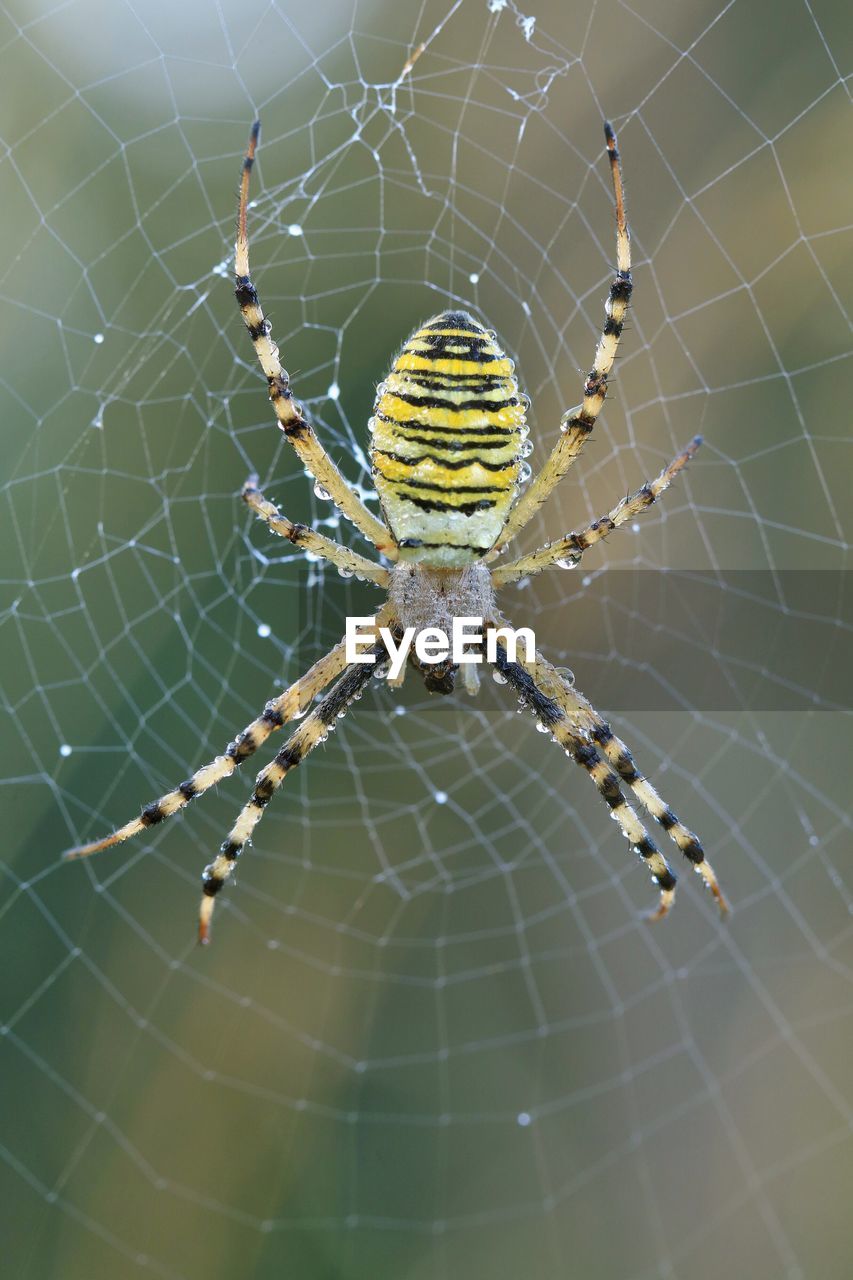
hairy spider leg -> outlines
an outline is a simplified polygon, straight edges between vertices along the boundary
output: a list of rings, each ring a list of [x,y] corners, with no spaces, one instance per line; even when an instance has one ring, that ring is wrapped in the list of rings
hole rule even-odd
[[[660,920],[668,914],[675,897],[676,877],[664,856],[657,848],[637,814],[625,798],[616,775],[591,741],[582,735],[560,702],[542,687],[532,673],[519,663],[509,661],[505,647],[497,640],[495,668],[575,762],[587,772],[632,848],[647,864],[660,891],[659,905],[649,919]]]
[[[698,435],[683,451],[679,453],[655,479],[645,483],[637,490],[624,499],[607,514],[593,521],[586,526],[515,560],[497,565],[492,572],[492,579],[496,587],[511,583],[558,563],[565,567],[572,567],[580,561],[585,551],[606,537],[617,528],[649,509],[659,498],[695,454],[703,441]]]
[[[287,372],[281,365],[278,349],[272,338],[270,321],[264,315],[257,291],[250,274],[247,223],[249,180],[254,161],[261,123],[255,121],[243,163],[240,188],[235,256],[235,295],[261,367],[267,380],[270,400],[280,427],[296,452],[306,470],[329,496],[344,516],[351,520],[372,544],[391,560],[396,559],[396,546],[386,526],[371,514],[342,475],[319,441],[300,403],[294,399]]]
[[[585,380],[583,402],[578,412],[567,414],[561,423],[561,434],[550,456],[515,504],[499,537],[487,558],[492,559],[514,538],[536,513],[575,461],[592,431],[606,396],[608,378],[615,360],[632,291],[630,237],[625,213],[621,169],[615,134],[610,124],[606,122],[604,127],[615,198],[616,222],[617,268],[605,307],[606,319],[591,369]]]

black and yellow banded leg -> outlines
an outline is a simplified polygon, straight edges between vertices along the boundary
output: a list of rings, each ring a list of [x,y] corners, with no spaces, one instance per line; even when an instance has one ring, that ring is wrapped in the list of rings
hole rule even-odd
[[[670,837],[691,864],[712,894],[722,915],[727,915],[729,908],[714,871],[707,859],[698,837],[682,823],[675,812],[660,796],[652,784],[637,768],[631,753],[623,741],[614,734],[610,726],[580,692],[565,682],[553,666],[538,653],[533,668],[527,667],[538,683],[558,703],[573,722],[582,726],[591,740],[604,755],[621,780],[629,786],[645,809]]]
[[[702,443],[701,437],[697,436],[668,465],[654,480],[647,482],[621,502],[608,513],[583,528],[515,560],[495,567],[492,572],[494,585],[498,587],[517,581],[529,575],[537,573],[559,561],[566,567],[577,564],[586,550],[606,537],[617,528],[641,514],[654,504],[695,454]]]
[[[332,563],[340,570],[347,574],[371,581],[382,587],[388,587],[390,578],[388,571],[378,564],[325,537],[303,524],[294,523],[283,516],[275,505],[264,497],[257,486],[257,476],[251,476],[243,487],[242,496],[247,505],[262,519],[273,532],[299,547]]]
[[[203,893],[199,913],[199,942],[206,943],[209,939],[209,931],[215,897],[232,873],[237,860],[261,818],[266,807],[288,774],[300,764],[318,744],[325,740],[330,728],[351,703],[360,696],[376,670],[375,663],[385,657],[385,647],[380,642],[372,651],[374,662],[351,665],[315,709],[291,735],[271,763],[258,774],[251,797],[241,811],[215,859],[205,869],[203,875]]]
[[[615,773],[591,741],[579,735],[577,728],[559,701],[539,685],[533,674],[522,665],[508,660],[505,648],[498,642],[496,668],[529,708],[578,765],[586,771],[613,815],[633,850],[644,860],[660,890],[659,905],[649,918],[657,921],[668,914],[675,897],[676,877],[663,855],[656,847],[638,816],[625,798]]]
[[[106,837],[88,844],[70,849],[63,855],[65,859],[82,858],[120,844],[177,813],[213,786],[230,777],[241,764],[258,750],[272,733],[305,712],[317,694],[342,672],[347,665],[344,639],[278,696],[268,702],[262,714],[244,729],[229,745],[224,753],[199,769],[177,787],[146,806],[138,816]],[[387,604],[376,616],[375,627],[386,626],[393,616]]]
[[[605,400],[608,381],[616,356],[632,291],[630,239],[625,212],[620,160],[612,127],[605,122],[605,135],[614,191],[617,232],[617,267],[605,306],[605,323],[597,347],[592,367],[585,380],[583,401],[579,409],[566,415],[561,422],[561,436],[543,467],[517,501],[501,534],[487,559],[493,559],[536,513],[579,455],[594,426]]]
[[[294,448],[305,469],[328,494],[341,512],[381,551],[391,559],[396,559],[396,548],[386,526],[370,513],[341,474],[320,443],[301,406],[293,397],[287,373],[281,365],[278,349],[271,335],[271,325],[264,315],[256,288],[250,276],[247,225],[249,178],[254,161],[260,126],[257,121],[252,129],[249,144],[243,163],[240,190],[235,258],[235,295],[268,385],[270,399],[280,427]]]

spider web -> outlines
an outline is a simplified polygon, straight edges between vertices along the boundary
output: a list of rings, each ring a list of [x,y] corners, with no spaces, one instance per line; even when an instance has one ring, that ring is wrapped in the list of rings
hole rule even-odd
[[[833,0],[695,4],[464,0],[416,3],[125,3],[31,1],[3,6],[3,632],[2,1161],[5,1251],[15,1276],[664,1277],[842,1277],[849,1267],[851,937],[848,535],[849,265],[847,21]],[[592,356],[614,257],[613,214],[600,122],[607,114],[620,129],[637,285],[611,396],[591,444],[520,545],[532,547],[604,512],[702,430],[705,447],[659,508],[591,552],[577,573],[550,572],[505,596],[505,608],[610,716],[646,771],[705,843],[735,910],[725,926],[683,863],[675,914],[656,930],[642,920],[654,893],[587,781],[490,680],[476,701],[376,686],[276,799],[218,908],[212,948],[193,945],[199,875],[245,797],[254,766],[151,835],[77,866],[62,865],[60,850],[108,831],[217,752],[379,596],[300,556],[247,517],[236,494],[250,470],[284,511],[364,551],[357,534],[312,492],[272,418],[229,284],[236,174],[253,114],[264,122],[250,218],[253,269],[288,369],[333,457],[369,495],[365,426],[376,385],[405,334],[446,304],[469,306],[498,329],[532,398],[533,464],[541,464]]]

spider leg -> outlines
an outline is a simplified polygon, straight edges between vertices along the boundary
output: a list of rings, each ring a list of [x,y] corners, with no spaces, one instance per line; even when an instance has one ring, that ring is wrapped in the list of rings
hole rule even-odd
[[[247,223],[249,181],[261,125],[257,121],[252,129],[242,169],[235,254],[235,295],[262,369],[267,379],[270,399],[280,427],[298,455],[305,469],[328,494],[341,512],[381,551],[392,560],[396,559],[396,546],[386,526],[374,517],[357,496],[320,443],[301,406],[293,397],[287,373],[281,365],[278,349],[271,336],[271,325],[264,315],[256,288],[250,276]]]
[[[729,906],[721,890],[715,872],[707,860],[699,838],[682,823],[675,812],[660,796],[652,784],[637,768],[631,753],[623,741],[614,734],[609,724],[579,691],[565,682],[553,666],[537,653],[536,677],[568,714],[583,723],[591,739],[604,753],[618,775],[633,791],[642,805],[674,842],[712,893],[722,916],[728,914]]]
[[[265,742],[272,732],[303,714],[315,696],[346,668],[345,643],[343,638],[339,643],[282,693],[268,702],[262,714],[242,731],[229,745],[224,753],[198,770],[176,788],[145,807],[140,815],[100,840],[68,850],[63,856],[67,860],[85,857],[119,844],[179,812],[191,801],[228,777]],[[385,605],[376,616],[375,627],[384,626],[391,616],[391,609]]]
[[[585,379],[583,402],[577,411],[570,411],[561,421],[561,434],[550,456],[515,504],[497,542],[486,558],[491,560],[529,522],[576,460],[592,430],[605,400],[608,378],[615,359],[632,290],[630,240],[625,213],[620,161],[613,128],[605,122],[605,133],[614,191],[617,231],[617,268],[605,307],[606,319],[597,347],[592,368]]]
[[[713,895],[722,915],[727,915],[729,908],[712,867],[706,858],[699,838],[682,823],[675,812],[661,797],[646,777],[639,772],[628,748],[613,732],[610,726],[595,708],[574,686],[567,684],[553,665],[537,652],[534,664],[522,663],[523,667],[539,687],[560,706],[563,712],[588,740],[601,750],[623,782],[627,784],[647,811],[670,837],[700,876]],[[506,625],[506,620],[498,617],[498,625]]]
[[[327,735],[330,728],[351,703],[359,697],[374,675],[376,662],[385,657],[385,647],[380,641],[372,651],[373,662],[352,664],[312,712],[287,740],[271,763],[258,774],[251,797],[242,809],[215,859],[205,869],[203,875],[203,894],[199,911],[199,942],[206,943],[209,939],[209,932],[215,897],[232,873],[237,860],[261,818],[265,808],[290,771],[296,768]]]
[[[608,513],[585,527],[513,561],[498,566],[491,572],[494,586],[502,586],[538,572],[558,562],[564,567],[572,567],[580,561],[584,552],[622,525],[645,511],[659,499],[675,477],[695,454],[703,441],[698,435],[655,479],[642,485],[637,491],[624,499]]]
[[[658,909],[648,918],[658,921],[668,914],[675,897],[676,877],[662,853],[658,850],[635,811],[626,800],[613,769],[601,755],[585,730],[553,694],[552,689],[546,689],[535,673],[522,664],[509,661],[505,647],[498,641],[496,648],[496,668],[572,759],[588,773],[632,848],[649,866],[653,879],[660,889]]]
[[[380,565],[321,535],[303,524],[296,524],[284,517],[273,503],[266,499],[257,487],[257,476],[250,476],[242,490],[243,500],[275,533],[301,548],[331,562],[346,574],[353,575],[373,582],[387,588],[390,579],[388,571]]]

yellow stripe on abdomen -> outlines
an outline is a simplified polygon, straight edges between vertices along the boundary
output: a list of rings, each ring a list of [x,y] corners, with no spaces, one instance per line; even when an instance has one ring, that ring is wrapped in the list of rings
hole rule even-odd
[[[464,566],[483,556],[497,540],[517,492],[522,468],[522,444],[526,435],[525,410],[511,365],[492,334],[465,312],[447,312],[435,317],[410,337],[378,392],[371,425],[373,474],[386,519],[398,545],[401,559],[439,566]]]

